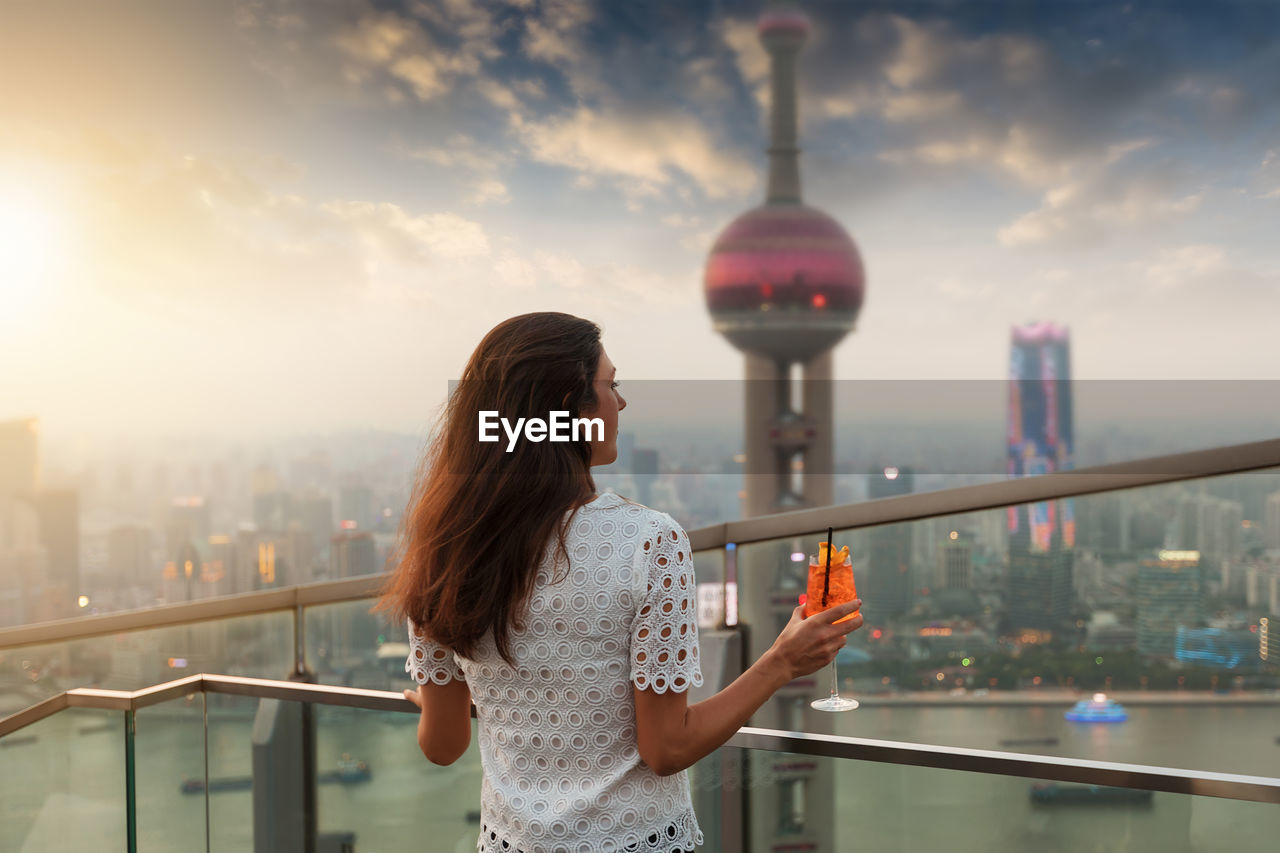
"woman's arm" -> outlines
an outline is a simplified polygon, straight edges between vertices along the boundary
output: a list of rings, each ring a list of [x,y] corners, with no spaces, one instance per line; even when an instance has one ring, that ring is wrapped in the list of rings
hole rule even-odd
[[[471,734],[471,699],[467,681],[455,678],[443,685],[430,682],[419,685],[418,691],[404,690],[404,696],[421,709],[418,727],[418,744],[427,759],[437,765],[450,765],[463,755],[469,746]]]
[[[660,776],[671,775],[689,767],[724,744],[778,689],[796,678],[816,671],[828,664],[845,644],[847,634],[862,626],[861,614],[839,625],[831,624],[860,607],[861,601],[853,601],[804,619],[804,605],[796,608],[788,624],[770,649],[731,684],[713,696],[691,706],[687,705],[687,692],[670,691],[659,693],[633,686],[636,713],[637,747],[642,759]]]

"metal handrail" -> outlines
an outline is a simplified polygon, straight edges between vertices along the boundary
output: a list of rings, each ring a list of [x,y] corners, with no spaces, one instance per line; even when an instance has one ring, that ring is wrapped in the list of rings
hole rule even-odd
[[[791,511],[704,527],[688,533],[695,551],[823,532],[829,527],[839,530],[913,521],[1098,493],[1280,467],[1280,438],[1255,442],[1001,481],[841,505]]]
[[[991,483],[822,508],[807,509],[706,526],[688,532],[694,552],[825,531],[829,527],[841,530],[942,517],[1021,504],[1280,467],[1280,439],[1262,441]],[[380,574],[322,582],[180,604],[0,629],[0,649],[89,638],[127,631],[186,625],[195,622],[299,609],[308,606],[366,600],[376,595],[387,575]]]
[[[724,744],[729,747],[804,754],[826,758],[855,760],[1118,787],[1275,804],[1280,804],[1280,778],[1264,777],[1065,758],[748,727],[741,728]],[[418,708],[400,694],[382,691],[211,674],[201,674],[135,691],[123,691],[75,688],[0,720],[0,738],[70,707],[133,711],[197,693],[220,693],[380,711],[419,713]]]

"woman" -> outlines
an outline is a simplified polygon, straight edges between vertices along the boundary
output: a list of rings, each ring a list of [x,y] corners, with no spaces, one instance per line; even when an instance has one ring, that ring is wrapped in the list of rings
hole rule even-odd
[[[861,621],[860,615],[838,626],[831,623],[857,609],[857,601],[806,619],[800,606],[771,648],[731,685],[703,702],[687,705],[687,689],[700,683],[692,551],[686,533],[669,515],[596,490],[589,468],[615,461],[618,414],[626,407],[597,325],[559,312],[512,317],[489,332],[472,355],[446,409],[443,426],[426,456],[405,519],[399,559],[380,606],[408,619],[412,648],[405,667],[420,687],[404,694],[421,708],[418,743],[430,762],[447,766],[470,745],[470,704],[476,707],[482,765],[480,851],[684,851],[702,842],[684,770],[725,742],[778,688],[829,663]],[[481,442],[481,412],[495,412],[512,425],[520,418],[549,420],[555,410],[602,425],[571,441],[539,440],[533,431]]]

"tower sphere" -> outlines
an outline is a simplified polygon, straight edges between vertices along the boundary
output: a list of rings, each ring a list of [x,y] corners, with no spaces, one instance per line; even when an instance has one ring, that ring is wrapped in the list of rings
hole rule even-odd
[[[865,274],[861,257],[851,237],[836,220],[819,210],[802,204],[766,204],[742,214],[721,233],[709,253],[704,279],[704,292],[715,330],[725,336],[736,348],[787,362],[804,361],[834,346],[854,327],[863,299]]]
[[[775,34],[796,37],[802,40],[806,38],[810,29],[810,22],[808,16],[796,7],[776,6],[767,9],[762,13],[757,22],[757,35],[763,39]]]

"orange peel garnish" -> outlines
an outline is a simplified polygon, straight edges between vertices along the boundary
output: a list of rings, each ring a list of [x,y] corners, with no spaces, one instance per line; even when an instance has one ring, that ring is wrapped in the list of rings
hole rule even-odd
[[[844,564],[849,558],[850,554],[848,546],[842,546],[839,550],[832,553],[831,558],[830,565],[835,566]],[[830,543],[824,541],[819,544],[818,564],[822,566],[827,566],[827,553],[830,549]]]

